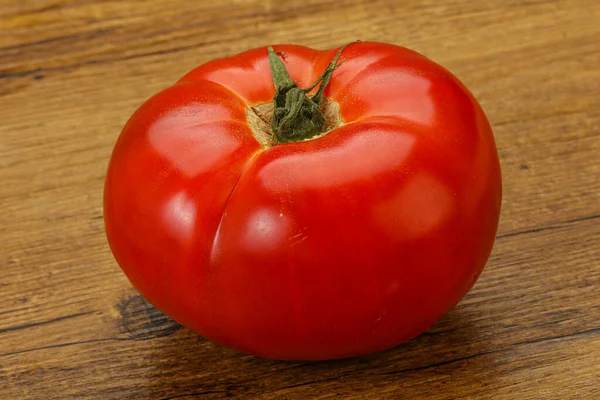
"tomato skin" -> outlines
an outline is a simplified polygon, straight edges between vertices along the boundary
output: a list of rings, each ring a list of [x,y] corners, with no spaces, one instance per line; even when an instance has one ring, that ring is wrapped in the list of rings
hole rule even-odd
[[[197,333],[220,344],[266,358],[320,360],[367,354],[393,347],[425,331],[456,304],[468,292],[484,268],[494,243],[501,203],[501,172],[491,128],[479,104],[462,84],[445,69],[411,50],[384,43],[360,42],[347,47],[324,95],[337,102],[345,125],[317,139],[283,144],[264,149],[254,138],[246,118],[246,106],[271,102],[274,88],[265,47],[229,58],[212,61],[191,71],[178,82],[145,102],[128,121],[115,146],[106,177],[104,204],[107,237],[116,260],[138,291],[163,312]],[[286,67],[300,88],[310,86],[331,60],[337,49],[322,51],[291,45],[274,47],[285,54]]]

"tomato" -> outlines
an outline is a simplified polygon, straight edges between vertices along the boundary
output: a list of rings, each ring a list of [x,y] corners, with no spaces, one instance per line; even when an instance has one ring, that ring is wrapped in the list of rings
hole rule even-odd
[[[463,84],[447,70],[412,50],[389,44],[358,41],[344,48],[321,51],[294,45],[275,46],[278,54],[264,47],[205,63],[142,104],[125,126],[115,146],[106,176],[104,204],[106,232],[114,257],[136,289],[155,306],[186,327],[219,344],[265,358],[319,360],[364,355],[393,347],[425,331],[460,301],[481,274],[493,246],[501,207],[501,174],[491,127],[481,107]]]

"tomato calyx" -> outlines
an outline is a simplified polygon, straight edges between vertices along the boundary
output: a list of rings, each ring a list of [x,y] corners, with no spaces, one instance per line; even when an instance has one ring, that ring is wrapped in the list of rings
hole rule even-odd
[[[348,46],[357,42],[352,42],[341,47],[319,78],[310,86],[306,88],[298,88],[297,83],[292,80],[282,60],[279,56],[284,54],[275,52],[272,47],[268,47],[268,56],[276,92],[273,99],[273,110],[270,124],[274,143],[283,143],[300,141],[312,138],[323,133],[328,123],[326,114],[323,110],[323,94],[332,77],[334,71],[342,64],[337,62],[344,49]],[[318,92],[311,98],[307,95],[318,86]]]

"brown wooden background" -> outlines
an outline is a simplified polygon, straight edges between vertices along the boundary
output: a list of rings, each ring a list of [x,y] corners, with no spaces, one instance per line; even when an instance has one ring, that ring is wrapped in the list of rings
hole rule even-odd
[[[67,399],[71,398],[160,399],[247,397],[270,399],[305,399],[314,397],[419,399],[600,399],[600,2],[596,0],[550,1],[480,1],[312,0],[296,1],[242,0],[218,1],[0,0],[0,251],[0,399]],[[505,194],[498,240],[486,270],[470,294],[430,331],[400,347],[364,358],[322,363],[298,363],[267,361],[220,348],[176,325],[138,297],[112,258],[104,236],[101,204],[103,180],[110,151],[124,122],[141,102],[202,62],[270,43],[296,43],[318,48],[331,48],[356,39],[386,41],[411,47],[449,68],[470,87],[485,109],[494,128],[503,168]]]

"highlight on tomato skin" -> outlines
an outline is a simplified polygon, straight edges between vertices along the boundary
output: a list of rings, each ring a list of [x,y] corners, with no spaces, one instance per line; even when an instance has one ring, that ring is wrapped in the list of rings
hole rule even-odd
[[[106,233],[114,257],[135,288],[151,303],[184,326],[216,343],[261,357],[286,360],[322,360],[365,355],[394,347],[426,331],[465,296],[482,272],[492,249],[499,220],[502,191],[500,167],[491,127],[480,105],[466,87],[446,69],[410,49],[386,43],[354,42],[344,47],[321,51],[294,45],[264,47],[203,64],[143,103],[127,122],[115,145],[106,176],[104,202]]]

